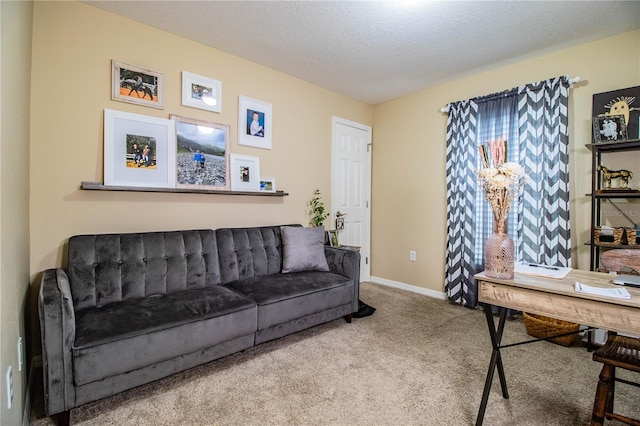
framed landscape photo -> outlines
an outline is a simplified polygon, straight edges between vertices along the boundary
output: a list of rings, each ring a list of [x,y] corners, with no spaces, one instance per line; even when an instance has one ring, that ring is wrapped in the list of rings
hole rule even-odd
[[[624,115],[607,115],[604,114],[593,117],[593,125],[594,143],[617,142],[627,140],[627,131],[625,117]]]
[[[260,179],[259,190],[262,192],[276,192],[276,186],[275,179],[273,178],[267,178],[263,177],[261,178]]]
[[[171,120],[105,109],[104,114],[104,184],[113,186],[156,187],[171,188],[175,187],[175,147],[174,122]]]
[[[160,109],[163,109],[163,74],[140,67],[112,60],[112,99],[124,102],[147,106]]]
[[[169,116],[175,122],[176,152],[176,188],[196,188],[214,190],[229,190],[229,144],[230,126],[222,124],[191,119],[174,115]]]
[[[260,167],[259,162],[259,158],[255,156],[250,156],[235,154],[231,153],[230,156],[231,189],[235,191],[259,191]]]
[[[182,105],[193,107],[214,112],[220,113],[222,104],[222,84],[220,81],[197,75],[186,71],[182,71]]]
[[[239,96],[238,129],[238,144],[243,145],[270,150],[272,145],[272,104],[249,98],[243,96]]]

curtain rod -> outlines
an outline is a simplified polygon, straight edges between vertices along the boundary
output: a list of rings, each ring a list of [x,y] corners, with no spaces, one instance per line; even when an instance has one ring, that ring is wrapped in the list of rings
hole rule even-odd
[[[573,84],[578,82],[581,81],[581,77],[580,76],[572,77],[574,78],[569,78],[569,76],[567,76],[568,81],[571,87]],[[447,105],[439,110],[442,113],[448,113],[449,111],[449,105]]]

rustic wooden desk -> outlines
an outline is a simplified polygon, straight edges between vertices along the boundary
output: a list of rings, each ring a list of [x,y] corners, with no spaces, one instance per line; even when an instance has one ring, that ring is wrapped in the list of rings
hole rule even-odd
[[[483,272],[473,276],[478,282],[479,301],[483,306],[490,334],[493,349],[476,424],[481,425],[483,421],[494,373],[497,367],[503,398],[509,398],[500,349],[521,344],[534,342],[538,339],[507,345],[501,345],[501,341],[508,308],[546,316],[613,331],[640,335],[640,289],[625,287],[631,295],[631,299],[621,299],[602,297],[576,292],[574,288],[576,281],[592,286],[605,287],[619,287],[611,283],[612,276],[608,274],[577,270],[572,270],[564,279],[556,279],[515,273],[514,280],[505,280],[489,278]],[[496,327],[493,317],[491,305],[500,307],[499,323]]]

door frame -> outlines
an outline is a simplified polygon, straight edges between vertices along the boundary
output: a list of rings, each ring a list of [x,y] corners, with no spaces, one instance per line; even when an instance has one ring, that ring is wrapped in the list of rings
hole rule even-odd
[[[366,256],[365,269],[360,271],[360,281],[367,281],[370,279],[371,263],[371,200],[372,162],[372,127],[332,115],[332,127],[331,182],[331,208],[330,223],[335,223],[335,215],[336,211],[334,207],[337,203],[337,196],[338,188],[336,180],[336,176],[338,163],[336,147],[339,141],[337,136],[336,125],[342,125],[352,127],[367,132],[367,166],[368,172],[365,178],[364,189],[367,206],[365,216],[366,223],[365,229],[367,233],[366,239],[367,243],[366,247],[361,247],[361,253],[363,257]]]

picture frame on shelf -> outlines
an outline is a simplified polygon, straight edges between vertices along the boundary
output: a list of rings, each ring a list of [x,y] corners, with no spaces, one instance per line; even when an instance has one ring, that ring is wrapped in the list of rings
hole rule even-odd
[[[238,127],[238,144],[241,145],[270,150],[272,147],[272,105],[266,102],[250,98],[243,96],[239,96]]]
[[[338,231],[336,230],[328,230],[327,233],[330,247],[339,247]]]
[[[640,139],[640,85],[632,87],[594,94],[592,104],[592,116],[597,116],[602,114],[611,115],[624,115],[627,131],[628,139]]]
[[[111,186],[148,187],[175,188],[175,157],[176,153],[175,144],[174,124],[172,120],[112,110],[104,109],[104,185]]]
[[[269,178],[261,177],[260,180],[259,190],[262,192],[276,192],[276,183],[274,178]]]
[[[169,115],[175,124],[176,188],[193,188],[226,191],[230,189],[229,175],[230,135],[230,125],[192,119],[175,115]]]
[[[185,71],[182,71],[182,105],[214,112],[221,113],[222,101],[222,82]]]
[[[236,191],[259,191],[260,179],[260,161],[258,157],[254,156],[250,156],[231,153],[230,158],[231,190]]]
[[[134,65],[112,60],[112,100],[115,100],[159,109],[163,109],[163,99],[164,95],[163,80],[163,73],[157,72]]]
[[[624,115],[610,115],[602,114],[597,116],[593,117],[593,127],[594,143],[618,142],[627,140],[627,129]]]

